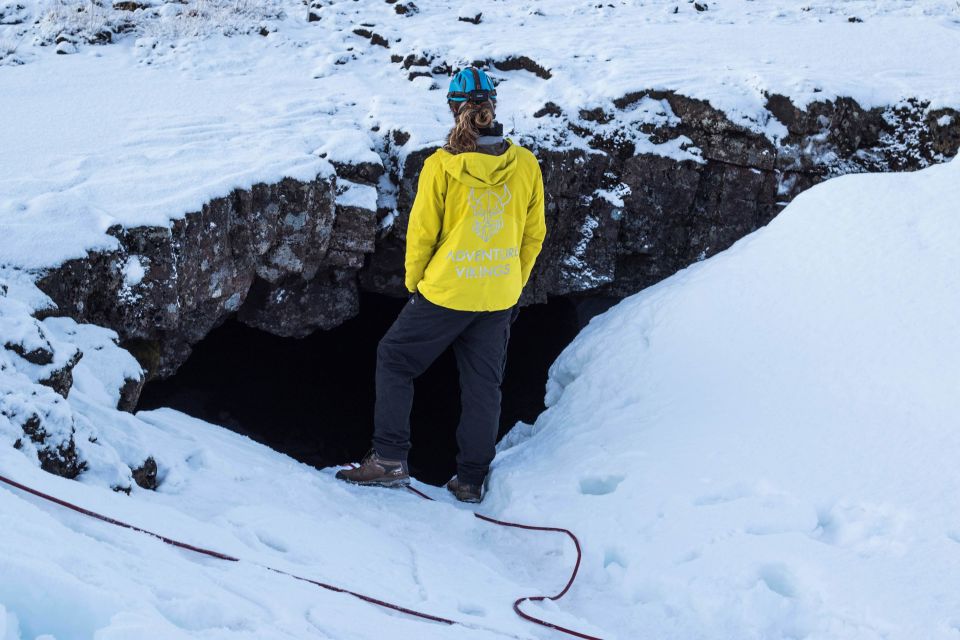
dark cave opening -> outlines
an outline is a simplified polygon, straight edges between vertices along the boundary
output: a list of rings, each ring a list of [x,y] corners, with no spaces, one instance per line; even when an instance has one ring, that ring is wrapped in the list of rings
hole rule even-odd
[[[373,429],[374,373],[377,344],[407,300],[362,292],[359,314],[333,330],[316,332],[303,339],[281,338],[229,320],[196,345],[190,358],[170,379],[148,382],[143,391],[137,409],[171,407],[248,436],[308,464],[321,467],[359,459],[368,450]],[[556,297],[543,304],[524,306],[512,328],[502,393],[500,438],[519,420],[531,423],[544,408],[543,399],[548,367],[591,316],[608,308],[613,300]],[[460,408],[458,372],[450,348],[415,383],[410,460],[411,473],[421,481],[440,485],[455,473],[456,429]]]

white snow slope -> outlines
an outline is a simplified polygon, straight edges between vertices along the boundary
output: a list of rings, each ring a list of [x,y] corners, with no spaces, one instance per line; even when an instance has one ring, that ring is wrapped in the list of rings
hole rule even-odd
[[[716,256],[627,299],[590,323],[551,367],[546,409],[533,428],[533,437],[499,457],[493,500],[505,516],[558,520],[585,533],[589,585],[578,591],[577,612],[602,622],[609,607],[621,607],[623,638],[957,638],[960,633],[960,467],[955,462],[960,443],[960,285],[957,277],[960,186],[960,161],[910,174],[843,176],[803,193],[772,223]]]
[[[540,608],[542,617],[607,638],[956,639],[960,630],[960,515],[958,511],[960,430],[960,285],[956,279],[960,161],[909,174],[849,175],[828,181],[800,195],[768,227],[595,317],[551,367],[546,410],[533,426],[519,424],[502,444],[482,511],[503,518],[573,528],[586,547],[581,577],[567,599]],[[560,537],[494,528],[447,501],[429,503],[403,491],[354,488],[230,432],[167,410],[125,415],[112,409],[94,371],[81,369],[69,405],[89,419],[120,456],[136,459],[146,448],[159,458],[163,475],[158,492],[113,493],[95,473],[74,482],[48,475],[6,442],[0,442],[0,470],[15,479],[163,534],[466,622],[468,627],[447,627],[411,620],[244,563],[224,563],[174,549],[140,534],[109,527],[0,486],[0,634],[0,638],[283,638],[553,638],[513,616],[509,605],[518,595],[558,589],[574,557]]]

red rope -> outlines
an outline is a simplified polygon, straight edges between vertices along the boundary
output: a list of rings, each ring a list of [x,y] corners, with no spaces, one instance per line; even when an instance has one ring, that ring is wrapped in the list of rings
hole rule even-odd
[[[520,605],[525,602],[531,601],[558,600],[564,596],[572,586],[578,573],[582,558],[582,549],[579,540],[573,532],[565,528],[537,526],[500,520],[474,512],[473,515],[478,519],[501,526],[536,531],[552,532],[565,534],[574,544],[576,551],[576,560],[570,576],[566,584],[560,592],[551,596],[528,596],[519,598],[513,603],[513,608],[517,615],[524,619],[539,625],[550,628],[565,634],[586,640],[602,640],[601,638],[570,629],[535,617],[523,611]],[[411,486],[406,486],[410,491],[425,499],[433,501],[431,497]]]
[[[239,558],[172,539],[113,518],[97,513],[29,487],[0,475],[0,481],[23,491],[71,510],[116,526],[128,529],[151,536],[167,544],[226,561],[238,562]]]
[[[76,512],[112,525],[141,533],[155,538],[169,545],[218,559],[231,562],[241,562],[240,558],[173,539],[90,510],[25,485],[0,475],[0,481],[20,490]],[[522,611],[519,605],[526,601],[558,600],[570,589],[578,572],[581,560],[581,549],[579,541],[571,531],[561,528],[543,527],[507,522],[474,513],[475,517],[485,521],[504,526],[530,530],[558,532],[568,535],[574,543],[577,551],[577,560],[570,578],[563,590],[553,596],[536,596],[522,597],[515,601],[513,607],[515,612],[524,619],[569,635],[588,640],[602,640],[602,639],[562,627],[536,618]],[[426,620],[450,625],[459,624],[465,626],[472,626],[458,621],[414,610],[334,585],[311,579],[268,566],[258,564],[261,568],[335,592],[349,595],[372,604]],[[407,487],[413,492],[428,500],[434,500],[413,487]]]

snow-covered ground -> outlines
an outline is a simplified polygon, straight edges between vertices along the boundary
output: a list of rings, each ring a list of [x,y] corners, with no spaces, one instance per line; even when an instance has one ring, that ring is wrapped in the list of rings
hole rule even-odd
[[[909,174],[853,175],[833,179],[800,195],[770,226],[597,316],[553,364],[547,390],[548,408],[533,425],[518,424],[501,445],[482,512],[509,519],[569,527],[579,534],[586,550],[580,578],[567,598],[539,609],[546,619],[606,638],[736,638],[953,639],[960,631],[960,516],[957,511],[960,392],[960,285],[956,278],[960,161]],[[574,552],[561,537],[491,527],[443,497],[431,504],[405,492],[352,487],[228,431],[168,410],[123,414],[111,409],[122,360],[108,340],[93,367],[79,366],[69,405],[95,428],[98,442],[83,444],[94,464],[76,483],[46,474],[10,443],[19,431],[5,423],[0,430],[0,469],[12,478],[153,531],[250,560],[235,564],[212,560],[94,521],[0,486],[0,620],[6,623],[5,640],[50,634],[64,638],[370,638],[443,638],[550,637],[511,614],[514,597],[560,588]],[[467,623],[453,628],[412,620],[262,569],[260,563],[333,583]],[[132,465],[151,452],[161,464],[160,487],[155,493],[134,486],[130,497],[105,487],[116,464],[96,448]],[[94,337],[47,322],[52,335],[89,346]]]
[[[329,176],[334,162],[385,161],[387,132],[402,129],[411,137],[393,158],[439,143],[448,128],[444,73],[407,80],[409,72],[524,55],[551,74],[496,70],[501,119],[514,139],[562,148],[587,146],[564,124],[634,89],[663,88],[708,100],[732,118],[778,141],[784,130],[763,107],[765,91],[788,95],[799,105],[844,94],[871,108],[915,96],[936,106],[960,106],[960,9],[955,0],[917,2],[717,0],[701,12],[690,2],[488,2],[479,25],[458,21],[473,5],[422,0],[416,13],[401,15],[387,2],[316,2],[314,23],[301,3],[147,3],[113,45],[92,46],[78,37],[117,15],[77,18],[74,3],[0,2],[0,338],[25,352],[53,352],[53,362],[36,363],[0,349],[0,473],[133,524],[243,558],[243,564],[214,561],[75,514],[0,485],[0,639],[255,638],[439,638],[554,637],[513,616],[514,598],[560,588],[575,557],[563,537],[492,527],[431,488],[436,504],[404,492],[353,488],[235,434],[168,410],[127,414],[114,410],[122,382],[140,369],[106,329],[30,315],[51,303],[32,283],[33,271],[112,243],[109,225],[164,224],[235,188],[291,177]],[[539,608],[541,617],[605,638],[957,639],[960,628],[960,518],[957,514],[960,383],[960,286],[956,279],[960,161],[913,173],[841,177],[801,194],[770,226],[596,317],[551,368],[546,410],[534,425],[518,425],[502,444],[482,512],[512,520],[570,527],[580,535],[586,551],[580,578],[567,598]],[[39,471],[36,446],[20,428],[33,415],[52,442],[72,437],[88,468],[74,482]],[[465,623],[451,628],[406,618],[262,569],[262,564],[327,581]],[[76,351],[83,352],[68,401],[39,383]],[[634,126],[671,121],[670,107],[647,100],[623,116]],[[152,454],[160,465],[160,486],[155,493],[133,485],[130,470]],[[696,160],[696,149],[645,142],[640,150]],[[390,56],[430,55],[430,65],[405,69]],[[566,118],[532,117],[548,100],[560,106]],[[231,36],[218,35],[205,12],[219,13]],[[74,42],[48,47],[68,21]],[[352,32],[359,27],[386,38],[388,49]],[[133,283],[143,268],[131,262],[125,276]]]
[[[621,637],[694,638],[950,639],[960,633],[960,511],[960,470],[955,460],[960,444],[960,282],[957,278],[960,182],[960,164],[957,160],[912,174],[842,176],[801,194],[775,221],[725,251],[625,300],[589,324],[551,367],[546,410],[532,427],[532,437],[498,457],[492,494],[502,516],[563,522],[582,532],[587,548],[587,583],[576,593],[576,611],[590,620],[609,620],[609,609],[621,608]]]
[[[383,0],[321,2],[314,22],[306,22],[307,8],[298,1],[248,4],[267,34],[194,36],[182,23],[196,7],[171,3],[123,14],[137,27],[108,45],[78,44],[76,54],[56,55],[52,46],[39,46],[50,29],[49,7],[73,6],[11,0],[24,16],[20,24],[3,26],[7,39],[21,33],[16,59],[25,64],[0,65],[0,262],[31,268],[46,267],[117,242],[104,231],[111,225],[163,224],[237,188],[290,176],[304,179],[330,175],[332,162],[382,162],[388,132],[399,129],[411,134],[405,145],[389,152],[401,162],[410,151],[440,143],[451,123],[443,100],[449,76],[434,67],[459,67],[479,58],[499,61],[524,56],[550,72],[490,70],[498,84],[499,118],[517,142],[560,148],[589,148],[567,125],[568,121],[590,130],[605,126],[582,119],[578,110],[599,107],[613,111],[612,99],[643,89],[666,89],[707,100],[737,121],[778,141],[786,130],[765,108],[765,92],[789,95],[797,105],[849,95],[866,107],[894,105],[908,97],[930,101],[930,108],[960,105],[960,9],[955,0],[802,3],[741,0],[709,3],[706,12],[687,2],[483,2],[480,25],[455,19],[466,5],[439,0],[418,2],[419,11],[402,15]],[[639,151],[697,160],[700,152],[679,139],[655,145],[641,129],[675,119],[666,101],[643,100],[608,124],[633,137]],[[428,56],[430,64],[406,68],[391,57]],[[564,117],[533,117],[548,101],[560,106]],[[382,36],[389,48],[354,33],[357,28]],[[387,188],[382,206],[391,207]],[[408,81],[411,72],[427,73]]]

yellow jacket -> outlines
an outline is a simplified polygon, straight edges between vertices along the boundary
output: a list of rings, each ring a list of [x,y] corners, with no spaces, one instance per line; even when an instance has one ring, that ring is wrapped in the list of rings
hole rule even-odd
[[[546,232],[542,175],[538,161],[531,151],[506,138],[510,145],[500,156],[477,152],[452,154],[440,148],[425,160],[419,178],[417,193],[410,214],[406,237],[405,284],[410,293],[418,290],[429,302],[452,309],[474,311],[491,311],[509,308],[517,302],[540,252]]]

